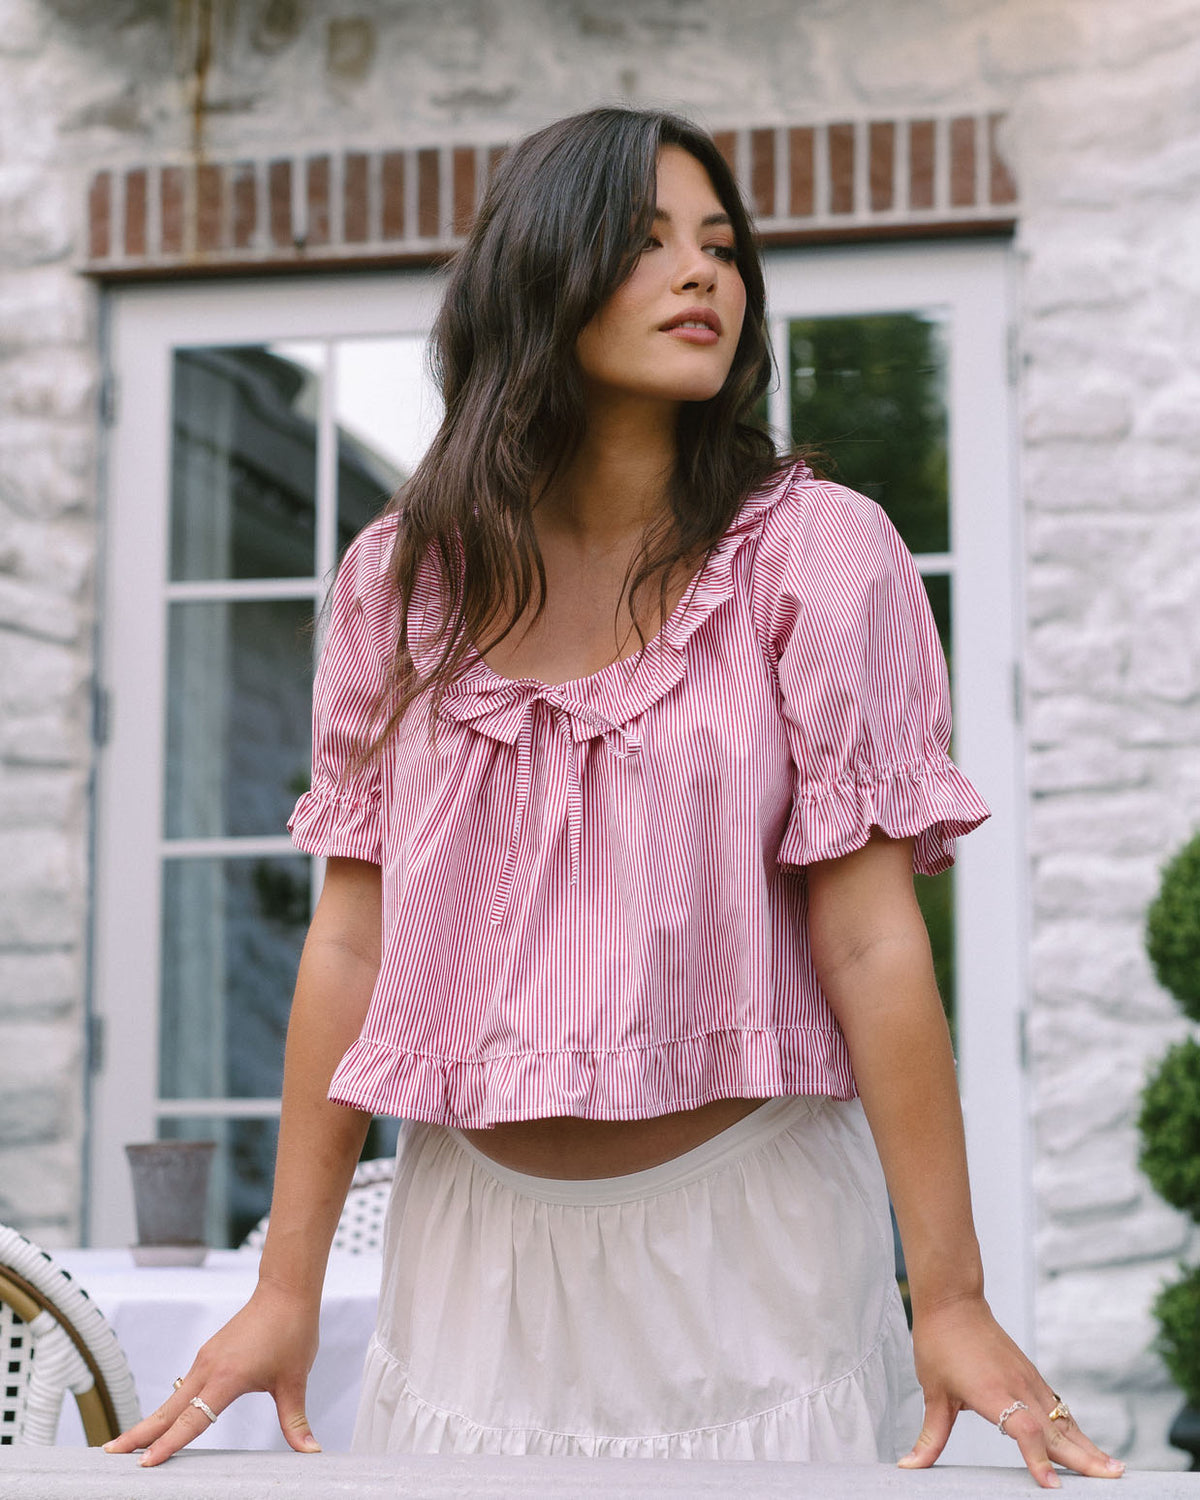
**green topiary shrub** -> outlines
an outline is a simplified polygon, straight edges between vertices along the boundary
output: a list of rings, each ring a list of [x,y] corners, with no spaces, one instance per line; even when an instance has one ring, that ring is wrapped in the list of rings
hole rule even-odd
[[[1167,1201],[1200,1222],[1200,1044],[1189,1038],[1171,1048],[1143,1088],[1138,1124],[1142,1143],[1138,1162],[1156,1191]],[[1158,894],[1146,912],[1146,948],[1159,982],[1174,996],[1189,1019],[1200,1022],[1200,832],[1165,865]],[[1152,1308],[1160,1330],[1156,1345],[1170,1374],[1192,1407],[1200,1412],[1200,1267],[1181,1266],[1182,1278],[1163,1288]],[[1179,1445],[1192,1450],[1192,1443],[1178,1439]],[[1193,1468],[1200,1467],[1200,1456],[1196,1456]]]
[[[1173,1380],[1183,1393],[1191,1407],[1200,1410],[1200,1265],[1191,1269],[1181,1266],[1186,1272],[1182,1279],[1167,1286],[1160,1292],[1153,1306],[1153,1313],[1161,1329],[1155,1346]]]
[[[1144,1087],[1138,1123],[1142,1144],[1138,1163],[1160,1197],[1200,1222],[1200,1046],[1191,1037],[1171,1048]]]
[[[1200,836],[1198,832],[1165,867],[1158,895],[1148,909],[1146,923],[1146,947],[1157,978],[1162,986],[1174,996],[1189,1019],[1200,1022]]]

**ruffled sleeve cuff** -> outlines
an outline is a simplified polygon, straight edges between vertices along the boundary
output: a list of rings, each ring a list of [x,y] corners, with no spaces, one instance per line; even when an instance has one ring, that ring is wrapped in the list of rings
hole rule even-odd
[[[971,831],[991,815],[987,805],[953,762],[945,756],[867,776],[848,775],[826,785],[815,785],[797,792],[778,855],[779,865],[802,866],[842,856],[865,846],[875,826],[892,838],[914,838],[914,872],[935,876],[954,863],[956,839]]]
[[[355,858],[378,864],[382,864],[382,841],[380,823],[380,799],[378,793],[362,795],[314,787],[299,799],[288,823],[294,846],[303,852],[318,856]]]

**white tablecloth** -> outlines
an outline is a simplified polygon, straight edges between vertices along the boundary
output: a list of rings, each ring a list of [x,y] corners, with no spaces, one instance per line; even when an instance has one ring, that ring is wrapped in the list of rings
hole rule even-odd
[[[171,1392],[173,1379],[186,1372],[198,1347],[241,1307],[256,1285],[258,1252],[213,1250],[202,1267],[135,1267],[128,1249],[73,1249],[54,1251],[55,1257],[77,1280],[109,1320],[129,1360],[144,1413],[154,1410]],[[309,1379],[307,1411],[315,1435],[328,1452],[347,1450],[351,1439],[366,1346],[374,1326],[381,1267],[379,1257],[332,1253],[322,1302],[320,1350]],[[213,1448],[286,1449],[271,1397],[258,1392],[236,1401],[196,1443]],[[83,1445],[83,1436],[74,1401],[66,1397],[58,1442]]]

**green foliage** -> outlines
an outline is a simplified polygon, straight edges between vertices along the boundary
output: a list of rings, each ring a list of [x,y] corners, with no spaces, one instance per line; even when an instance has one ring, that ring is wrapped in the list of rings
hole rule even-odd
[[[1144,1088],[1138,1124],[1142,1142],[1139,1164],[1156,1191],[1168,1202],[1200,1221],[1200,1045],[1190,1038],[1172,1047]]]
[[[1200,1409],[1200,1265],[1186,1272],[1182,1279],[1164,1288],[1157,1297],[1152,1310],[1161,1330],[1155,1346],[1173,1380],[1193,1408]]]
[[[832,477],[880,502],[913,552],[941,552],[949,549],[947,440],[944,327],[935,319],[908,312],[900,313],[796,319],[789,326],[792,428],[794,442],[819,450]]]
[[[1158,980],[1178,1001],[1184,1012],[1194,1021],[1200,1021],[1200,836],[1198,832],[1165,867],[1158,895],[1149,908],[1146,921],[1146,948]]]

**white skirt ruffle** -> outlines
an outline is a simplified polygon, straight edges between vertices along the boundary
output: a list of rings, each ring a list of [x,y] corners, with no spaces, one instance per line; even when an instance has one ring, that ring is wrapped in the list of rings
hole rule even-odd
[[[859,1102],[806,1096],[771,1101],[695,1149],[656,1168],[615,1178],[567,1182],[528,1176],[494,1164],[454,1131],[422,1123],[404,1126],[388,1223],[378,1326],[368,1352],[354,1446],[364,1452],[466,1453],[866,1462],[893,1459],[914,1441],[922,1420],[910,1341],[894,1277],[892,1236],[881,1170]]]

